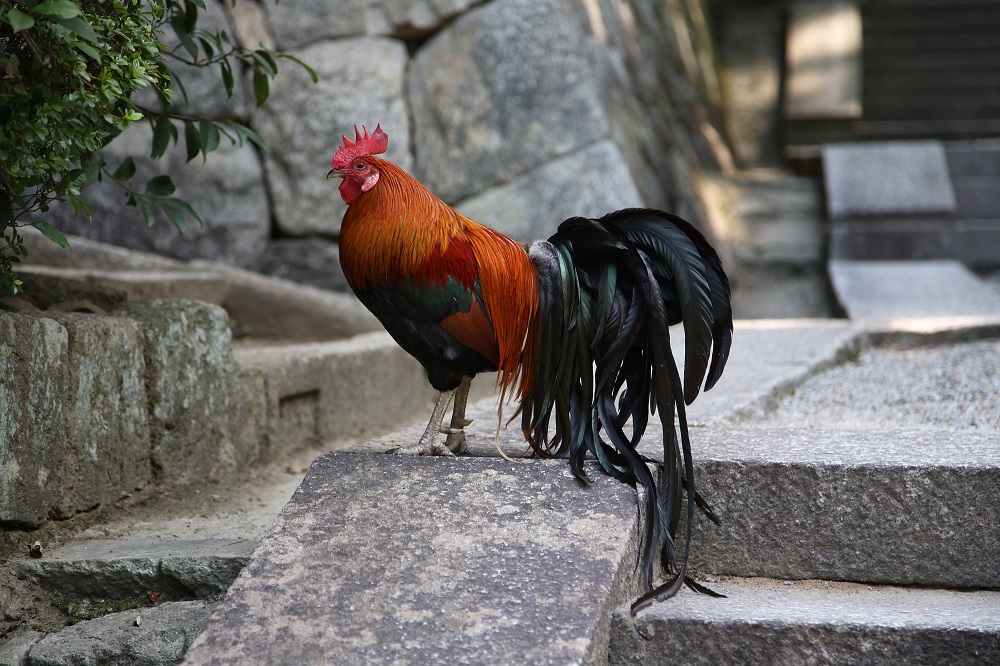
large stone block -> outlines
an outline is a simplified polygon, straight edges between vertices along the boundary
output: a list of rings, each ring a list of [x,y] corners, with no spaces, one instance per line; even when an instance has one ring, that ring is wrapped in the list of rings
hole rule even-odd
[[[161,604],[147,609],[123,611],[81,622],[44,638],[30,649],[29,665],[68,666],[72,664],[141,664],[149,666],[161,666],[180,663],[185,651],[203,628],[214,606],[207,601],[186,601]]]
[[[464,14],[420,49],[409,66],[408,89],[418,147],[415,175],[438,196],[453,202],[509,180],[543,163],[569,153],[607,136],[607,120],[601,105],[601,94],[588,53],[582,26],[564,0],[496,0]],[[580,169],[600,169],[600,165],[582,165]]]
[[[435,393],[427,382],[425,370],[383,331],[335,342],[236,348],[235,357],[246,373],[263,377],[266,407],[265,457],[320,441],[339,442],[383,434],[405,424],[417,422],[429,416]]]
[[[749,580],[714,583],[710,586],[728,597],[717,599],[684,590],[670,602],[655,604],[633,620],[623,608],[613,615],[609,661],[612,666],[682,666],[729,664],[770,664],[777,666],[808,664],[860,664],[886,666],[894,664],[985,664],[1000,661],[1000,593],[881,587],[810,582],[787,585],[777,581]]]
[[[75,217],[69,205],[58,205],[46,218],[66,232],[105,242],[183,259],[212,258],[239,266],[255,266],[270,234],[270,215],[261,159],[252,145],[235,146],[223,137],[217,150],[209,154],[205,160],[198,158],[187,163],[184,144],[173,146],[161,160],[154,162],[147,157],[152,135],[148,123],[141,122],[126,131],[104,149],[105,158],[113,169],[127,156],[134,156],[137,169],[132,185],[141,190],[148,179],[163,172],[169,174],[177,188],[174,195],[187,201],[196,209],[204,224],[190,221],[182,235],[164,215],[157,213],[155,226],[147,228],[138,209],[125,204],[125,194],[116,184],[106,181],[97,183],[83,193],[93,218]]]
[[[590,485],[579,484],[564,461],[439,458],[336,453],[319,457],[188,654],[185,663],[208,665],[248,663],[345,664],[451,663],[502,664],[597,664],[606,660],[609,612],[631,595],[637,515],[633,489],[595,471]]]
[[[67,475],[65,396],[68,390],[68,335],[66,329],[53,320],[29,315],[0,312],[0,445],[0,526],[35,529],[51,516],[67,513],[69,508],[62,499]]]
[[[859,144],[828,145],[824,147],[822,157],[828,212],[832,219],[856,217],[867,218],[882,216],[912,216],[949,214],[955,211],[956,201],[943,145],[934,141],[900,141]]]
[[[822,429],[698,428],[693,437],[695,476],[699,491],[723,522],[719,527],[696,515],[690,562],[696,572],[784,579],[820,579],[889,584],[996,589],[1000,578],[1000,509],[995,502],[969,499],[1000,497],[1000,458],[994,433],[922,429],[842,430]],[[653,446],[659,423],[652,423],[642,452],[660,458]]]
[[[138,321],[142,330],[150,412],[151,460],[155,479],[159,482],[180,484],[197,480],[228,477],[256,458],[259,445],[258,414],[247,385],[240,379],[230,346],[231,335],[226,312],[219,307],[195,301],[175,300],[154,300],[125,304],[114,313]]]
[[[317,234],[336,235],[345,207],[337,190],[340,181],[325,180],[331,159],[341,143],[343,133],[354,139],[353,126],[365,124],[371,132],[378,122],[390,137],[387,158],[406,169],[410,164],[410,130],[403,95],[403,78],[408,58],[404,42],[380,37],[361,37],[334,41],[323,41],[293,53],[316,69],[320,81],[314,85],[305,72],[291,67],[273,82],[269,101],[254,112],[253,125],[267,145],[267,183],[274,206],[274,215],[281,231],[290,236]]]
[[[562,221],[572,216],[597,217],[622,208],[641,206],[642,201],[619,150],[609,139],[544,164],[502,186],[490,189],[462,202],[458,207],[461,212],[518,240],[526,242],[551,236]],[[581,165],[600,165],[600,169],[581,167]]]
[[[434,30],[468,7],[483,0],[339,0],[333,3],[326,0],[286,0],[281,4],[267,5],[269,23],[280,46],[286,49],[304,46],[319,40],[364,35],[391,35],[403,37],[419,36]]]
[[[72,513],[89,510],[100,504],[118,500],[125,494],[148,485],[151,478],[150,461],[150,439],[147,418],[148,401],[144,385],[145,367],[142,353],[141,334],[137,323],[127,319],[68,313],[54,317],[68,332],[68,360],[69,388],[66,406],[67,418],[66,453],[69,466],[65,499]]]

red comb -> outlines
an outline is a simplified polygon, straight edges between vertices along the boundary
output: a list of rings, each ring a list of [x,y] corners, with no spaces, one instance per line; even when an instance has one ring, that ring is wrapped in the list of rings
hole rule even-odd
[[[352,141],[345,135],[343,135],[343,146],[339,148],[332,160],[331,165],[335,168],[341,168],[347,166],[358,157],[383,153],[387,150],[388,136],[381,128],[379,124],[371,135],[362,124],[363,136],[355,124],[356,139]]]

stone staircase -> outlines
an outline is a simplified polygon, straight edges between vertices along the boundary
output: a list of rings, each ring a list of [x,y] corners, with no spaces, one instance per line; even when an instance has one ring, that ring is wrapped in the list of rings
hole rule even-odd
[[[760,427],[795,387],[806,387],[827,369],[899,340],[949,341],[1000,334],[1000,296],[981,285],[971,296],[965,284],[954,285],[976,303],[959,323],[913,296],[912,319],[897,311],[891,323],[877,319],[738,322],[736,339],[740,349],[722,382],[692,408],[699,488],[723,517],[722,528],[697,523],[692,562],[700,577],[729,597],[715,600],[688,592],[642,612],[633,623],[624,604],[633,593],[637,511],[634,493],[595,472],[591,487],[577,485],[561,461],[502,460],[490,429],[496,415],[491,400],[476,404],[468,458],[404,460],[374,453],[414,439],[420,426],[356,449],[320,457],[186,656],[189,664],[282,663],[598,663],[938,663],[991,663],[1000,657],[1000,448],[995,430],[902,428],[814,429],[806,418],[794,427]],[[511,457],[525,453],[515,433],[503,429],[498,444]],[[904,271],[879,277],[879,283],[911,279]],[[850,303],[847,310],[865,312],[865,304]]]

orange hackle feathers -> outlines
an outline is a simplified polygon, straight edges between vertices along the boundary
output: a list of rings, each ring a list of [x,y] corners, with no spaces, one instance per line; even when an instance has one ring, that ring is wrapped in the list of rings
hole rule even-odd
[[[441,325],[462,342],[495,362],[500,372],[498,383],[505,393],[517,380],[528,330],[537,310],[537,278],[524,247],[506,236],[462,215],[433,195],[402,169],[390,162],[370,156],[366,160],[378,168],[381,175],[379,186],[351,205],[344,217],[340,239],[342,267],[349,283],[374,287],[390,287],[405,282],[442,285],[449,277],[470,288],[478,279],[486,313],[475,310],[444,321]]]

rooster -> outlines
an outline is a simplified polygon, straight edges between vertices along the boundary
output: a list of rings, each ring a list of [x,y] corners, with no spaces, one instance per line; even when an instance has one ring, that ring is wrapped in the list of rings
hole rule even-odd
[[[733,326],[729,283],[717,253],[694,226],[673,214],[651,209],[625,209],[597,219],[569,218],[550,239],[524,245],[457,212],[399,167],[378,156],[386,151],[389,137],[378,125],[372,134],[356,128],[353,142],[345,134],[326,178],[340,178],[339,192],[348,206],[340,231],[340,261],[349,286],[400,346],[425,367],[430,384],[440,393],[429,422],[417,444],[394,450],[399,454],[450,455],[465,450],[466,406],[471,379],[478,373],[496,371],[501,400],[515,399],[525,440],[539,457],[567,456],[573,475],[587,483],[584,459],[594,457],[604,472],[640,490],[645,500],[643,545],[640,554],[643,595],[631,605],[633,614],[654,601],[671,597],[685,584],[699,592],[715,594],[686,575],[694,506],[719,521],[696,491],[685,407],[718,381],[729,355]],[[663,458],[657,462],[636,452],[652,411],[663,423]],[[669,326],[683,323],[685,340],[683,383],[669,345]],[[682,552],[674,543],[685,493],[687,529]],[[656,561],[662,552],[670,579],[654,587]],[[449,425],[443,424],[451,400],[455,401]]]

